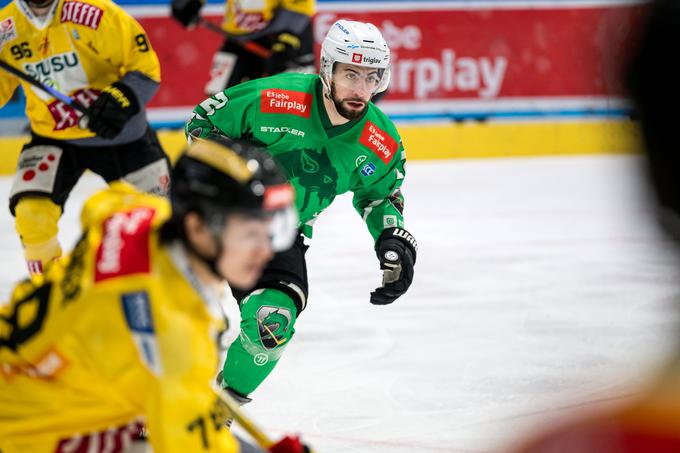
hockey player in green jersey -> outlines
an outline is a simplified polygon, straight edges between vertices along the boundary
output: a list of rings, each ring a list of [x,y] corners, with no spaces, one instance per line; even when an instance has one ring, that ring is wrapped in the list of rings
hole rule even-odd
[[[295,321],[307,304],[308,289],[304,237],[311,238],[313,221],[340,194],[350,191],[354,194],[353,203],[375,241],[375,249],[383,274],[382,284],[370,294],[370,302],[377,305],[389,304],[405,293],[412,282],[417,248],[415,238],[404,229],[403,200],[400,188],[404,178],[405,153],[395,125],[369,100],[387,88],[390,78],[390,51],[379,30],[373,24],[339,20],[331,28],[322,44],[320,74],[281,74],[236,85],[207,99],[197,106],[186,128],[188,139],[218,133],[236,139],[248,139],[264,147],[286,171],[296,190],[301,233],[292,249],[276,255],[253,290],[233,293],[240,302],[241,318],[241,334],[229,347],[222,374],[222,385],[243,402],[271,372],[294,333]]]

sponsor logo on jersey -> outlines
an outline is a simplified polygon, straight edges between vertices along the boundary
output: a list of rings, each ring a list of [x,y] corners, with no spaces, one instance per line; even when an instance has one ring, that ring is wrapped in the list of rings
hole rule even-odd
[[[145,291],[136,291],[138,292],[123,293],[121,297],[126,323],[130,329],[134,341],[137,347],[140,357],[145,365],[153,372],[159,376],[162,372],[159,348],[155,334],[155,330],[148,293]]]
[[[153,209],[145,207],[138,207],[129,212],[117,212],[103,222],[102,240],[96,252],[95,275],[95,282],[129,274],[140,273],[149,273],[150,266],[149,238],[152,220],[155,213]]]
[[[24,69],[28,74],[46,84],[53,86],[49,83],[54,83],[54,81],[50,82],[55,75],[69,68],[73,68],[79,66],[79,61],[78,54],[74,52],[69,52],[61,54],[55,55],[35,63],[28,63],[24,64]]]
[[[65,23],[68,22],[89,27],[93,29],[97,30],[100,24],[103,14],[103,10],[91,4],[77,1],[64,1],[61,12],[61,23]]]
[[[128,325],[133,332],[146,333],[154,333],[154,326],[147,292],[141,291],[138,292],[126,293],[122,294],[122,300],[126,321]]]
[[[312,100],[312,95],[309,93],[287,90],[277,89],[268,89],[261,92],[261,111],[264,113],[289,114],[309,118]]]
[[[264,20],[264,17],[262,13],[256,13],[238,12],[235,16],[234,20],[236,27],[243,30],[251,31],[257,31],[262,29],[266,26],[268,22]]]
[[[7,363],[3,363],[0,368],[0,372],[7,381],[11,381],[16,375],[29,376],[27,377],[47,379],[54,377],[68,365],[68,362],[61,353],[52,347],[39,357],[31,362],[20,363],[16,364]]]
[[[374,174],[376,170],[376,166],[372,163],[368,163],[362,168],[361,173],[364,176],[370,176]]]
[[[395,227],[397,227],[397,216],[395,215],[384,215],[383,218],[383,222],[384,228]]]
[[[286,133],[301,137],[305,137],[305,132],[294,128],[284,127],[286,126],[277,127],[265,126],[261,126],[260,129],[261,132],[282,133]]]
[[[77,126],[82,113],[76,110],[59,100],[53,100],[47,107],[54,121],[53,131],[58,131]],[[81,103],[84,107],[89,107],[93,101],[99,96],[99,90],[81,89],[73,93],[72,97]]]
[[[10,41],[17,38],[17,34],[15,24],[12,16],[7,18],[7,19],[0,21],[0,47],[6,42]]]
[[[366,121],[364,129],[359,140],[361,144],[362,144],[371,150],[387,165],[398,149],[398,144],[390,135],[380,129],[370,121]]]

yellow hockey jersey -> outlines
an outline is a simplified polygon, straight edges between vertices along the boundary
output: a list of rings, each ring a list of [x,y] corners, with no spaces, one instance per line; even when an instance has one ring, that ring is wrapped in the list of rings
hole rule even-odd
[[[314,13],[314,0],[227,0],[226,5],[226,10],[223,27],[228,32],[234,34],[243,34],[256,32],[266,27],[279,9],[285,9],[297,13],[312,17]]]
[[[120,79],[128,72],[136,71],[155,81],[160,81],[160,67],[158,59],[144,31],[138,22],[110,0],[58,0],[44,19],[36,17],[22,0],[14,0],[0,11],[0,59],[63,93],[75,98],[87,107],[103,88]],[[26,95],[26,112],[33,131],[39,135],[56,139],[71,140],[95,136],[93,132],[77,127],[80,113],[28,83],[19,80],[14,76],[0,70],[0,108],[6,103],[20,82]]]
[[[219,361],[215,336],[224,324],[177,267],[168,246],[159,244],[158,228],[170,215],[169,203],[164,198],[138,193],[123,183],[113,183],[111,187],[95,195],[86,202],[82,216],[84,234],[70,255],[48,267],[41,284],[24,281],[14,289],[10,303],[0,308],[0,450],[4,453],[54,452],[59,439],[70,438],[76,433],[102,432],[144,416],[154,451],[160,453],[209,451],[238,452],[237,440],[223,427],[224,413],[211,387]]]

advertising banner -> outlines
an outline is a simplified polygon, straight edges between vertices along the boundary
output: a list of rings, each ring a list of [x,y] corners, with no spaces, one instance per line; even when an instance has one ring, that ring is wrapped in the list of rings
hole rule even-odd
[[[490,117],[509,116],[615,114],[626,110],[619,81],[622,66],[643,6],[636,2],[595,2],[571,4],[567,1],[560,4],[532,3],[430,2],[404,4],[376,2],[359,4],[342,2],[321,4],[315,19],[315,35],[318,44],[336,19],[345,18],[375,23],[381,29],[393,52],[392,81],[388,92],[381,102],[383,109],[398,119]],[[196,104],[202,97],[213,53],[221,45],[221,37],[206,29],[184,30],[168,17],[146,17],[139,18],[147,31],[163,65],[163,85],[151,105],[170,118],[177,109]],[[213,13],[207,17],[219,24],[221,15]]]

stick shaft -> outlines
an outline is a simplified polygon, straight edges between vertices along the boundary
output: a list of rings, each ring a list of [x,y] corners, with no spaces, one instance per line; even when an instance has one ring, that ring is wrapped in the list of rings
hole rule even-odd
[[[244,414],[239,405],[229,394],[222,389],[215,387],[215,390],[220,400],[228,409],[236,422],[248,432],[258,444],[266,450],[268,450],[274,443],[251,419]]]
[[[6,71],[45,92],[84,114],[88,111],[81,103],[70,97],[42,83],[33,77],[15,68],[4,61],[0,60],[0,67]]]
[[[228,33],[218,25],[211,22],[204,18],[200,18],[199,23],[208,29],[221,35],[226,39],[240,46],[259,57],[266,59],[271,56],[271,51],[265,47],[253,41],[243,41]]]

